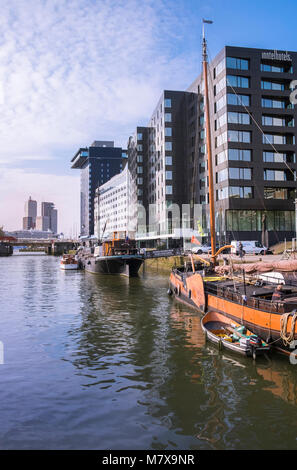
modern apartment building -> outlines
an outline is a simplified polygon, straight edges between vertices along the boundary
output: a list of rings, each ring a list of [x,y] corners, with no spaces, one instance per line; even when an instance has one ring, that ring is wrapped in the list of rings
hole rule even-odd
[[[94,234],[100,239],[108,236],[112,236],[113,232],[126,232],[126,236],[128,234],[129,224],[128,213],[129,205],[128,201],[129,195],[129,177],[128,168],[126,165],[122,172],[116,175],[98,188],[96,190],[94,204],[94,219],[95,227]]]
[[[75,154],[71,161],[73,169],[80,169],[81,173],[80,210],[80,236],[88,236],[94,234],[94,201],[96,188],[103,184],[115,175],[121,172],[123,167],[123,155],[125,151],[118,147],[114,147],[114,141],[94,141],[90,147],[80,148]]]
[[[186,103],[192,93],[180,91],[173,91],[165,90],[162,94],[149,122],[147,127],[137,127],[134,135],[130,137],[128,144],[128,166],[131,179],[130,195],[131,207],[134,203],[134,213],[132,217],[138,238],[142,240],[162,240],[168,244],[168,239],[174,238],[174,226],[181,227],[182,212],[174,218],[171,211],[172,205],[176,204],[181,209],[183,204],[188,204],[187,162],[185,157],[187,146],[187,128]],[[146,218],[146,230],[143,216],[135,206],[137,202],[145,208]]]
[[[290,100],[291,82],[297,75],[297,52],[283,52],[225,46],[210,64],[208,80],[210,95],[211,142],[213,159],[215,194],[216,231],[221,243],[235,239],[252,239],[261,241],[261,237],[266,233],[266,240],[270,245],[285,238],[295,237],[295,208],[294,204],[296,188],[296,109]],[[199,76],[187,90],[196,96],[192,104],[188,102],[188,116],[192,114],[192,118],[188,122],[189,139],[186,158],[189,163],[189,181],[195,172],[195,202],[203,204],[206,224],[205,232],[209,232],[208,211],[208,184],[206,172],[204,114],[203,94],[204,88],[203,78]],[[197,171],[191,170],[192,161]]]

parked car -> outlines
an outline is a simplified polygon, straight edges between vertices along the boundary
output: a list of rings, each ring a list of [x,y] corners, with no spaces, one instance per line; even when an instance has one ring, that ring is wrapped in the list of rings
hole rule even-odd
[[[231,253],[234,254],[239,255],[239,245],[241,242],[243,249],[243,254],[252,254],[259,255],[257,254],[264,255],[266,251],[267,253],[267,247],[263,245],[260,242],[256,241],[231,241],[232,248],[231,249]]]

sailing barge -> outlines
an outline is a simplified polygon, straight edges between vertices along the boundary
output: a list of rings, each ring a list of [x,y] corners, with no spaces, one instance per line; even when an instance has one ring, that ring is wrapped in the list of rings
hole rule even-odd
[[[249,268],[242,265],[217,267],[217,257],[227,246],[216,251],[215,220],[214,190],[213,179],[213,161],[211,149],[209,101],[208,96],[208,74],[206,44],[203,25],[203,65],[205,116],[206,144],[208,168],[209,209],[211,248],[211,254],[210,263],[197,256],[195,262],[192,255],[190,266],[186,265],[172,270],[170,277],[170,284],[169,293],[174,294],[176,298],[196,308],[201,312],[215,312],[243,325],[248,329],[257,334],[265,341],[284,351],[290,351],[297,337],[297,285],[296,280],[297,262],[286,262],[269,265],[265,263],[255,263],[258,265]],[[285,283],[282,289],[282,298],[274,301],[275,281]],[[261,274],[266,271],[270,271],[273,282],[263,280]],[[203,19],[203,23],[210,23],[212,22]],[[192,200],[194,203],[195,199],[193,190]],[[277,280],[282,272],[282,280]],[[246,271],[252,275],[246,277]]]

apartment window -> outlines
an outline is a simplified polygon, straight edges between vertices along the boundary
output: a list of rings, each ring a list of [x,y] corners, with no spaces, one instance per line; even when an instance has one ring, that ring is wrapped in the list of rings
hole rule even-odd
[[[143,179],[144,178],[141,177],[137,178],[137,184],[141,185],[142,183],[143,185]]]
[[[221,92],[226,86],[226,78],[225,76],[220,80],[219,80],[217,84],[214,87],[214,93],[215,95]]]
[[[166,180],[172,180],[172,171],[167,171],[166,170],[165,175]]]
[[[227,180],[228,178],[228,169],[226,168],[221,170],[216,173],[216,177],[217,183],[220,183]]]
[[[170,127],[165,127],[165,136],[167,137],[171,137],[172,135],[172,128]]]
[[[278,170],[264,169],[264,180],[271,181],[285,181],[286,179],[286,174],[284,170]]]
[[[235,142],[250,143],[251,141],[251,132],[247,131],[243,131],[229,130],[228,133],[228,142]]]
[[[138,174],[142,174],[143,172],[143,167],[139,166],[137,168],[137,172]]]
[[[261,103],[262,107],[269,108],[279,109],[283,109],[287,108],[289,109],[293,108],[293,106],[290,102],[286,107],[286,101],[281,99],[267,98],[262,98]]]
[[[227,84],[228,86],[244,88],[249,88],[250,84],[249,81],[251,80],[247,77],[245,77],[237,75],[227,75]]]
[[[165,151],[171,151],[172,149],[172,142],[165,142]]]
[[[240,70],[248,70],[249,68],[249,60],[240,58],[228,57],[226,59],[226,67],[229,68]]]
[[[172,156],[166,156],[165,159],[165,165],[172,165]]]
[[[166,185],[166,195],[172,195],[172,186],[170,185]]]
[[[294,200],[296,196],[296,190],[293,188],[273,188],[265,187],[264,190],[264,198],[267,199],[273,199],[290,200]]]
[[[228,156],[229,160],[234,161],[251,161],[251,150],[245,149],[228,149]]]
[[[138,144],[137,147],[137,149],[138,151],[142,151],[143,149],[142,144]]]
[[[285,119],[283,118],[274,117],[274,116],[263,115],[262,118],[262,125],[275,126],[285,126]]]
[[[229,189],[229,197],[232,198],[245,198],[250,199],[248,198],[253,198],[253,189],[252,187],[244,186],[230,186]]]
[[[295,136],[292,134],[288,135],[274,134],[270,134],[264,133],[262,137],[264,145],[265,144],[273,144],[284,145],[282,144],[294,145],[295,143]]]
[[[221,110],[226,104],[226,95],[224,95],[224,96],[220,98],[216,103],[215,101],[214,110],[215,113]]]
[[[269,152],[265,152],[264,150],[263,155],[263,161],[266,162],[272,163],[276,163],[280,162],[281,163],[285,162],[290,163],[295,163],[295,153],[289,153]]]
[[[224,70],[225,66],[225,58],[221,60],[215,68],[214,71],[214,78],[215,78]]]
[[[215,146],[216,148],[220,146],[221,145],[222,145],[227,142],[227,132],[225,132],[219,135],[215,138]]]
[[[285,88],[284,84],[282,83],[271,81],[265,80],[261,80],[261,88],[265,90],[276,90],[283,91]]]
[[[224,187],[219,189],[216,191],[216,199],[218,200],[227,199],[229,195],[228,192],[228,187]]]
[[[244,124],[249,125],[250,123],[250,117],[248,113],[232,112],[228,112],[228,123],[233,124]]]
[[[220,128],[224,125],[225,125],[227,120],[226,113],[224,113],[215,120],[215,130],[219,129]]]
[[[227,160],[227,151],[225,150],[217,154],[216,159],[216,164],[219,165]]]
[[[278,66],[267,64],[261,63],[261,71],[274,72],[284,72],[284,67]]]
[[[165,113],[164,117],[164,121],[167,122],[171,122],[172,118],[171,120],[171,113]]]
[[[248,95],[241,95],[243,94],[238,95],[232,93],[228,93],[227,96],[227,103],[228,105],[245,106],[250,106],[250,96]]]
[[[171,108],[171,99],[165,99],[164,102],[164,107],[169,108]]]
[[[137,140],[142,140],[143,136],[142,138],[142,133],[138,133],[137,136]]]
[[[143,156],[141,155],[137,155],[137,161],[138,163],[142,163],[143,161]]]
[[[236,179],[251,180],[252,174],[252,173],[251,169],[247,168],[229,168],[229,178],[232,179]]]

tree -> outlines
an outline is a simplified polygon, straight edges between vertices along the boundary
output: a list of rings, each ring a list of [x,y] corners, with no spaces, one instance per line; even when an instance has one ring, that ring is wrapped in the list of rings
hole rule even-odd
[[[0,225],[0,237],[4,237],[5,235],[5,233],[3,229],[3,225],[2,228]]]

